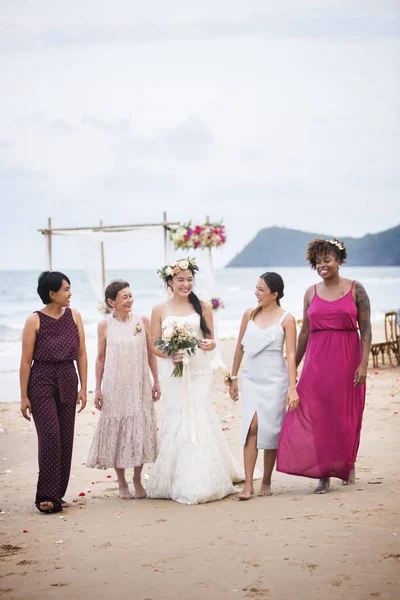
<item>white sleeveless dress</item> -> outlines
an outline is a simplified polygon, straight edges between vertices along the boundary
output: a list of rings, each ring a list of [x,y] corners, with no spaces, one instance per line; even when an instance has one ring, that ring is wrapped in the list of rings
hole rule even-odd
[[[220,423],[213,406],[212,393],[212,371],[208,354],[199,348],[196,354],[190,357],[188,365],[184,366],[184,374],[182,378],[171,377],[174,365],[170,359],[160,359],[160,366],[164,406],[158,454],[146,487],[146,493],[149,498],[168,498],[184,504],[197,504],[221,499],[228,495],[239,492],[231,482],[243,481],[243,476],[229,450],[223,435]],[[187,323],[196,334],[199,339],[203,338],[200,326],[200,317],[196,312],[188,316],[182,317],[168,316],[162,322],[163,327],[173,322]]]
[[[277,449],[279,436],[286,411],[286,401],[288,390],[288,373],[286,361],[283,357],[284,333],[282,326],[283,321],[289,313],[285,312],[275,325],[261,329],[252,320],[248,322],[242,342],[247,357],[245,369],[242,375],[242,412],[241,441],[244,446],[253,416],[257,412],[258,422],[257,449]]]
[[[103,396],[103,405],[91,447],[86,462],[88,467],[111,468],[109,467],[125,468],[136,467],[155,460],[157,431],[148,360],[145,327],[140,316],[132,313],[127,321],[119,321],[111,315],[107,317],[106,354],[102,386]],[[136,331],[139,324],[141,331]]]

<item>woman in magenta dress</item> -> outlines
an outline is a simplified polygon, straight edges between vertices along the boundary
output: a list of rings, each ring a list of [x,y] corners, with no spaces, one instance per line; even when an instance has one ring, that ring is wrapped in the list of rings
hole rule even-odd
[[[287,413],[280,436],[277,458],[277,470],[285,473],[319,479],[315,493],[326,493],[329,489],[330,477],[340,478],[345,483],[355,483],[355,463],[359,444],[365,397],[365,385],[371,340],[370,305],[368,296],[361,283],[341,277],[339,273],[340,266],[346,261],[347,253],[343,244],[335,239],[330,241],[315,239],[308,245],[307,260],[322,279],[320,283],[307,289],[304,299],[304,312],[302,328],[299,336],[296,357],[297,366],[306,353],[303,369],[297,388],[300,401],[297,410]]]
[[[71,287],[69,278],[62,273],[46,271],[39,276],[37,291],[45,307],[41,310],[35,311],[27,320],[23,331],[20,373],[21,397],[21,411],[24,417],[29,420],[32,413],[38,437],[39,463],[39,473],[35,503],[40,512],[59,512],[68,505],[64,500],[69,480],[73,445],[76,404],[80,403],[80,412],[86,404],[87,361],[83,325],[80,313],[70,307]],[[81,387],[78,392],[78,378],[73,361],[77,361]]]

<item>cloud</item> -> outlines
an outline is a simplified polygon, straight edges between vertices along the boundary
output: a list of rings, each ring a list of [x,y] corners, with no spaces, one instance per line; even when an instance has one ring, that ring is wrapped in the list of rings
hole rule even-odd
[[[360,2],[344,3],[340,0],[328,4],[322,0],[311,2],[288,0],[279,2],[276,9],[269,3],[261,2],[237,4],[236,11],[230,2],[220,1],[202,9],[190,3],[175,2],[176,11],[172,3],[167,3],[170,9],[164,17],[159,5],[152,11],[150,4],[147,9],[135,2],[114,2],[111,9],[105,5],[99,11],[98,3],[68,3],[68,12],[61,6],[52,2],[42,2],[42,10],[30,11],[30,7],[24,3],[24,10],[17,11],[20,3],[16,0],[7,10],[3,6],[3,18],[0,25],[1,48],[6,52],[25,51],[32,49],[59,48],[105,44],[131,44],[205,41],[248,36],[264,36],[274,39],[313,38],[328,38],[339,41],[352,40],[360,41],[375,38],[400,37],[400,6],[394,2],[374,2],[367,0]],[[229,13],[231,20],[225,19]],[[76,4],[76,11],[71,7]]]
[[[85,115],[82,119],[82,124],[102,132],[109,138],[118,158],[130,158],[134,160],[140,160],[151,158],[163,160],[194,161],[204,161],[209,157],[215,145],[215,139],[210,125],[195,116],[190,116],[175,126],[160,130],[153,136],[144,137],[134,133],[128,120],[122,118],[118,124],[110,123],[91,116]]]

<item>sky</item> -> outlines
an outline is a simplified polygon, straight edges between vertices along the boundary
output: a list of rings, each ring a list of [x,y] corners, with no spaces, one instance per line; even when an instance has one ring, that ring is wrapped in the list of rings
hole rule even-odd
[[[213,222],[223,220],[229,236],[225,247],[214,252],[214,265],[223,267],[262,227],[279,226],[341,236],[363,236],[399,225],[400,151],[400,3],[396,0],[195,0],[84,0],[0,0],[0,269],[38,269],[46,268],[45,239],[36,230],[45,227],[50,216],[54,227],[80,227],[97,225],[160,222],[164,210],[171,221],[202,223],[208,214]],[[137,241],[106,243],[106,267],[155,267],[163,263],[162,229],[156,227]],[[57,237],[53,244],[53,269],[82,268],[82,253],[74,239]]]

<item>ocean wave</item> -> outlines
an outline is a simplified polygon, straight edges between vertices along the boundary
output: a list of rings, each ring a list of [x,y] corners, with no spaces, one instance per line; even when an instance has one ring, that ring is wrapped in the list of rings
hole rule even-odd
[[[0,342],[19,342],[21,339],[22,335],[22,331],[4,325],[0,325]]]

